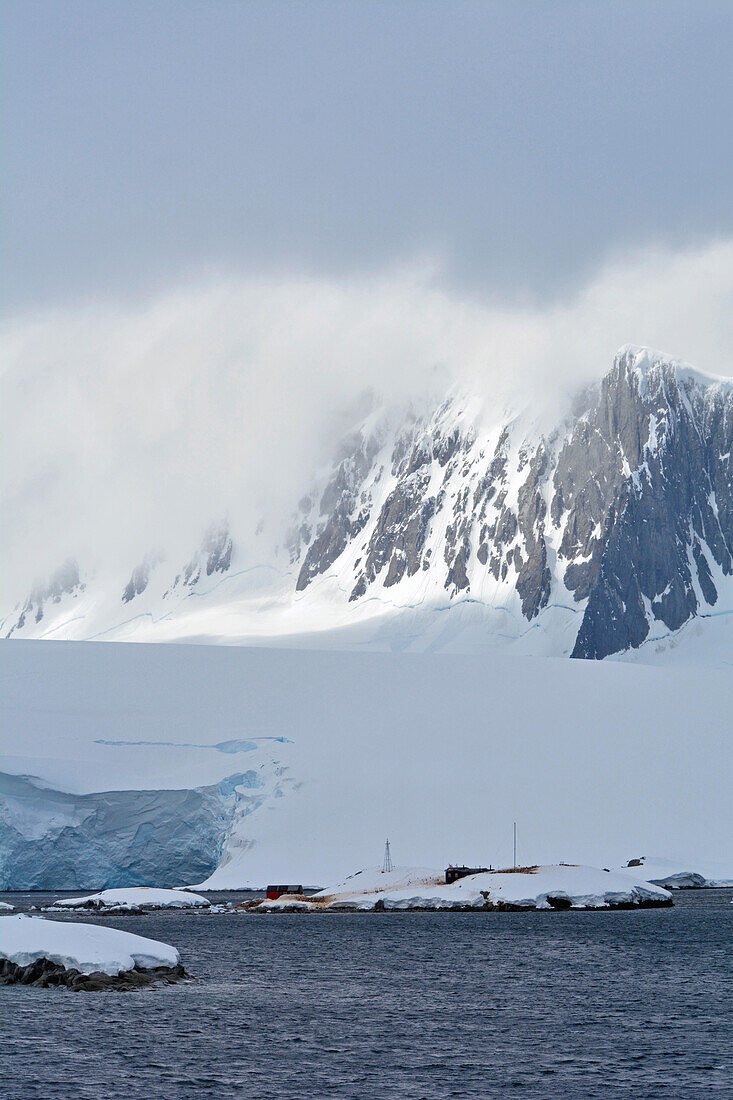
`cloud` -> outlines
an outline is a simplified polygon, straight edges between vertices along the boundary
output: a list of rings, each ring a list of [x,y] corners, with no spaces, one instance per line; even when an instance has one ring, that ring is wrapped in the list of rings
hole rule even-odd
[[[733,241],[723,241],[688,252],[645,252],[607,265],[569,300],[545,309],[498,309],[441,287],[439,265],[420,263],[350,280],[226,277],[181,287],[144,304],[86,303],[73,308],[11,318],[0,331],[3,372],[3,604],[12,603],[67,556],[123,569],[155,546],[187,554],[211,520],[227,512],[243,531],[252,529],[265,513],[277,528],[335,444],[339,417],[369,387],[390,403],[402,403],[458,383],[481,392],[490,406],[531,399],[554,409],[579,385],[604,373],[617,347],[626,342],[652,345],[715,374],[733,375]]]

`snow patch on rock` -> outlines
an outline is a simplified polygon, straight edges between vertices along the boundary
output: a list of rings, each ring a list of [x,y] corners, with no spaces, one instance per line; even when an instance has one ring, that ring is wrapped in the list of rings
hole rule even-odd
[[[72,922],[51,920],[20,914],[4,918],[0,923],[0,958],[22,967],[44,959],[68,969],[76,970],[83,974],[102,973],[113,976],[132,970],[151,970],[161,967],[174,968],[180,965],[179,951],[172,946],[127,932],[102,926]]]

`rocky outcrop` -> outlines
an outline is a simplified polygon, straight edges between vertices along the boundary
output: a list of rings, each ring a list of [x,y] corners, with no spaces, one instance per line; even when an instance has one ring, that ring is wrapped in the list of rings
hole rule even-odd
[[[147,556],[133,571],[129,580],[123,591],[122,598],[123,603],[128,603],[147,589],[152,571],[163,560],[162,555],[152,554]]]
[[[215,572],[226,573],[230,568],[233,549],[233,543],[227,522],[213,524],[207,531],[200,548],[196,554],[185,567],[181,576],[176,578],[174,587],[180,583],[189,588],[195,586],[203,575],[210,576]]]
[[[435,508],[435,499],[427,494],[429,475],[417,469],[399,483],[381,509],[367,548],[364,562],[350,596],[353,602],[366,592],[370,584],[384,571],[384,586],[388,588],[399,583],[404,576],[413,576],[422,565],[422,556],[431,518]]]
[[[65,987],[75,992],[95,992],[109,990],[130,991],[161,984],[172,984],[188,978],[182,964],[172,967],[162,966],[149,969],[136,968],[113,975],[102,972],[83,973],[76,969],[64,967],[45,958],[38,959],[23,967],[7,959],[0,958],[0,986],[19,984],[39,988]]]
[[[317,517],[310,522],[304,517],[289,538],[292,560],[297,560],[301,545],[308,545],[296,584],[296,591],[303,591],[314,578],[328,569],[365,527],[370,517],[372,500],[371,494],[365,483],[379,446],[379,439],[373,436],[366,437],[360,432],[346,439],[342,446],[342,456],[321,495]],[[301,503],[302,511],[311,510],[311,498],[306,496]]]
[[[58,604],[65,595],[74,596],[83,591],[86,586],[81,583],[78,563],[70,558],[60,566],[47,582],[36,585],[24,603],[15,609],[15,614],[6,619],[3,625],[6,630],[5,636],[10,637],[17,631],[22,630],[26,623],[31,621],[39,625],[44,617],[45,605],[50,602]]]

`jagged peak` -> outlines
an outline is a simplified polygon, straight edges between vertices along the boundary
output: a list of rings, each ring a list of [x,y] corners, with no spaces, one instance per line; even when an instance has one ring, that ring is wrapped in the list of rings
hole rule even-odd
[[[646,384],[656,372],[666,371],[672,374],[678,383],[690,382],[703,387],[720,386],[733,389],[733,377],[722,376],[702,371],[689,363],[670,354],[647,346],[628,343],[620,347],[616,353],[611,373],[624,369],[635,374],[641,383]]]

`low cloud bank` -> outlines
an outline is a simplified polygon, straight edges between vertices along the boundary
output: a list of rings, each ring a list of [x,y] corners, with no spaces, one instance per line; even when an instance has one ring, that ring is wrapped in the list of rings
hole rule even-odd
[[[127,566],[156,546],[183,554],[197,544],[208,521],[228,512],[238,529],[253,529],[264,516],[276,530],[307,486],[312,471],[329,457],[342,426],[366,389],[390,403],[418,402],[455,384],[481,392],[490,411],[530,400],[553,416],[573,390],[606,370],[617,347],[628,341],[659,348],[714,374],[733,375],[733,241],[725,241],[687,252],[647,252],[607,265],[571,301],[543,309],[491,307],[440,288],[439,269],[424,263],[353,280],[226,278],[177,289],[143,305],[95,304],[10,319],[0,333],[3,374],[3,607],[11,604],[69,555],[110,568]]]

